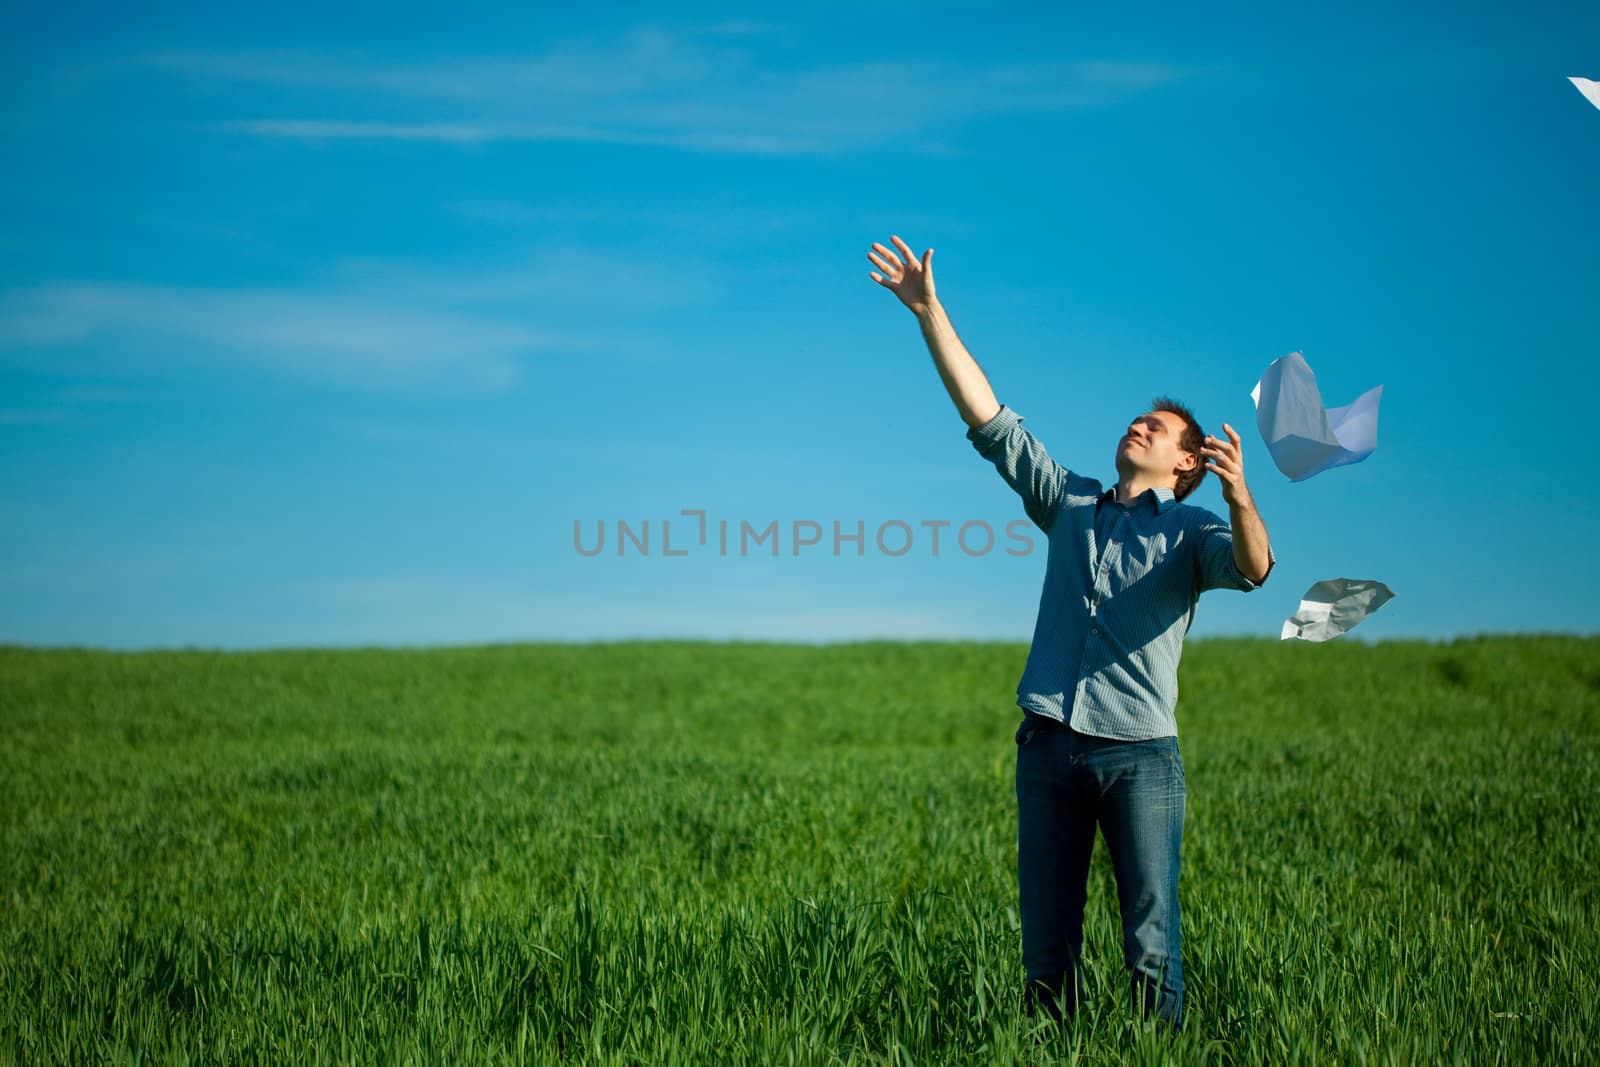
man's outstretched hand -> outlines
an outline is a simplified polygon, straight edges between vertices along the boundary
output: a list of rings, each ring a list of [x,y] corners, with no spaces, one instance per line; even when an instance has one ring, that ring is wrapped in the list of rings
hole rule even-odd
[[[868,259],[884,273],[870,272],[871,279],[894,292],[903,304],[916,314],[930,308],[936,302],[935,287],[931,263],[934,250],[930,247],[919,262],[909,246],[897,236],[891,236],[892,241],[899,253],[875,242],[871,247],[875,250],[868,253]]]
[[[1208,434],[1202,450],[1206,469],[1216,474],[1222,484],[1222,494],[1226,503],[1232,506],[1250,506],[1252,502],[1248,488],[1245,483],[1240,435],[1228,424],[1223,422],[1223,428],[1229,438],[1225,441]]]
[[[1257,586],[1265,581],[1275,563],[1264,523],[1254,504],[1245,481],[1240,435],[1228,424],[1223,423],[1227,441],[1208,434],[1201,452],[1205,459],[1205,469],[1215,473],[1222,482],[1222,495],[1229,508],[1234,560],[1241,574]]]

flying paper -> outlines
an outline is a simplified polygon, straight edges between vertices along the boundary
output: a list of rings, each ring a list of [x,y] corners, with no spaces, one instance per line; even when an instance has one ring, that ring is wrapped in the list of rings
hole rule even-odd
[[[1592,104],[1600,109],[1600,82],[1580,77],[1569,77],[1569,79],[1582,95]]]
[[[1373,580],[1355,580],[1339,578],[1317,582],[1304,595],[1296,612],[1282,625],[1281,640],[1295,638],[1312,642],[1324,642],[1344,634],[1393,597],[1393,592],[1381,582]]]
[[[1250,394],[1257,408],[1257,427],[1277,467],[1292,481],[1301,481],[1332,467],[1359,462],[1375,451],[1379,403],[1383,386],[1374,387],[1347,406],[1325,410],[1313,373],[1298,351],[1272,362]]]

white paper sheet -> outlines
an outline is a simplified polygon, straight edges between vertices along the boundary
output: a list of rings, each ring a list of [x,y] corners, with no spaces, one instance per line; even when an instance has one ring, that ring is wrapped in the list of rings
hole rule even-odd
[[[1580,77],[1569,77],[1569,79],[1582,95],[1593,105],[1600,109],[1600,82]]]
[[[1325,410],[1313,373],[1299,352],[1291,353],[1271,363],[1250,394],[1257,408],[1257,427],[1277,467],[1293,481],[1304,480],[1332,467],[1359,462],[1375,451],[1381,385],[1369,390],[1347,406]]]
[[[1304,595],[1297,611],[1282,625],[1281,640],[1296,639],[1314,642],[1322,642],[1341,636],[1393,598],[1394,594],[1384,583],[1373,580],[1355,580],[1341,578],[1316,582]]]

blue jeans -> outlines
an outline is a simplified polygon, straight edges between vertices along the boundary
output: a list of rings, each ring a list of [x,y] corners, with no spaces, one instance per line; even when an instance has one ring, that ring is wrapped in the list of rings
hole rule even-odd
[[[1097,823],[1105,839],[1116,879],[1123,934],[1124,960],[1130,972],[1133,1009],[1148,1018],[1153,1015],[1176,1030],[1181,1026],[1182,978],[1178,884],[1186,789],[1176,737],[1121,741],[1080,734],[1064,724],[1028,714],[1017,732],[1016,786],[1019,822],[1019,888],[1023,954],[1029,1008],[1040,1002],[1053,1017],[1072,1013],[1078,1002],[1078,978],[1089,867]]]

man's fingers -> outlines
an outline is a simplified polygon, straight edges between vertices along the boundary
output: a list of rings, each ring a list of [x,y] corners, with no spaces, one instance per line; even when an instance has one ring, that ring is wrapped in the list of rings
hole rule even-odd
[[[919,259],[905,242],[897,236],[892,236],[891,239],[897,248],[902,252],[909,263],[918,263]]]
[[[898,265],[892,266],[874,253],[868,253],[869,260],[886,273],[893,274],[899,273],[900,269]]]
[[[1240,436],[1230,425],[1225,422],[1222,426],[1235,447],[1239,446],[1241,442]]]
[[[872,247],[881,253],[898,267],[901,263],[901,259],[899,255],[892,250],[879,243],[875,242]]]

